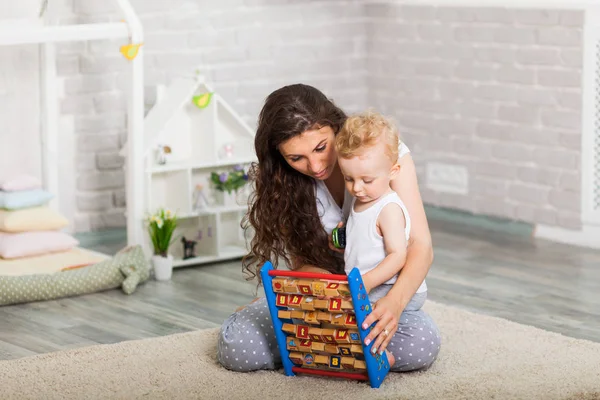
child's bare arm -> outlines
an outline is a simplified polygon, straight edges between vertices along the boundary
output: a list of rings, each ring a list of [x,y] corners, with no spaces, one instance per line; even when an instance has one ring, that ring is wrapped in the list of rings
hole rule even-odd
[[[382,284],[397,274],[404,265],[406,258],[406,252],[407,246],[405,232],[406,221],[402,209],[396,204],[392,203],[385,206],[379,215],[377,223],[378,231],[383,238],[386,254],[385,259],[374,269],[363,275],[363,281],[368,292],[373,288]]]

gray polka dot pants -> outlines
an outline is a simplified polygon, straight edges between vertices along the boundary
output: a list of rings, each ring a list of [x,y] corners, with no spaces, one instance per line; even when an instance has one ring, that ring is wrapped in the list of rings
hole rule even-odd
[[[217,354],[218,360],[225,368],[236,371],[245,372],[263,369],[275,369],[281,367],[281,359],[266,300],[263,298],[247,306],[242,310],[231,315],[223,324],[219,333],[217,348]],[[404,372],[427,368],[435,361],[440,349],[440,336],[438,328],[430,317],[420,309],[426,298],[426,292],[415,295],[401,316],[396,333],[387,348],[394,356],[396,361],[391,371]]]

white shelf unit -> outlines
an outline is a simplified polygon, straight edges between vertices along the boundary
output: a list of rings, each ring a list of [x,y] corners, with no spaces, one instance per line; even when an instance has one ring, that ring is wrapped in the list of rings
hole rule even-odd
[[[247,188],[241,190],[234,204],[221,202],[210,182],[210,172],[222,173],[232,171],[234,166],[241,165],[246,169],[254,160],[253,132],[222,98],[200,79],[181,79],[175,80],[165,91],[146,117],[145,126],[146,151],[145,156],[145,197],[146,211],[150,214],[160,208],[166,208],[176,213],[179,222],[175,234],[176,238],[183,237],[197,242],[195,249],[196,258],[183,259],[183,246],[179,238],[168,251],[174,256],[174,267],[188,266],[238,258],[246,254],[244,235],[239,223],[247,210]],[[168,145],[172,151],[165,164],[157,165],[156,152],[158,145]],[[210,103],[203,109],[192,103],[193,96],[213,92]],[[199,208],[194,208],[195,188],[201,184],[208,203]],[[142,240],[148,253],[152,250],[147,234],[144,230]],[[228,156],[224,149],[225,144],[233,146],[233,153]],[[143,221],[139,226],[145,226]]]
[[[123,17],[123,22],[86,24],[58,25],[48,23],[43,18],[19,20],[4,20],[0,22],[0,45],[6,46],[39,44],[40,62],[41,135],[42,153],[42,179],[44,187],[55,196],[48,206],[66,213],[71,203],[63,198],[59,176],[61,161],[59,145],[59,93],[56,60],[56,43],[98,40],[123,39],[123,45],[143,43],[143,29],[139,19],[128,0],[113,0]],[[131,193],[140,190],[139,178],[143,172],[142,139],[144,114],[143,69],[143,49],[140,48],[135,58],[129,61],[130,71],[129,85],[126,89],[128,97],[128,141],[131,145],[127,154],[127,176],[128,208],[128,235],[132,235],[129,226],[134,226],[131,222],[142,218],[142,207]]]

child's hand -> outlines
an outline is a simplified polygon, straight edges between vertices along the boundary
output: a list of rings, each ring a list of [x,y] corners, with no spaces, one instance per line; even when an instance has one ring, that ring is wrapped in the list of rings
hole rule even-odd
[[[334,251],[341,253],[344,253],[344,249],[341,249],[334,246],[331,234],[329,235],[328,236],[329,248]],[[343,227],[344,226],[344,222],[343,221],[338,223],[337,228]]]

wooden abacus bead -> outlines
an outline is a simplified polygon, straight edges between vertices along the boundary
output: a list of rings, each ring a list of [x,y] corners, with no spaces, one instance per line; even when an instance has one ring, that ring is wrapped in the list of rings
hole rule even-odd
[[[338,292],[340,296],[347,297],[351,296],[351,293],[347,284],[340,284],[337,289]]]
[[[318,325],[320,323],[317,318],[317,313],[314,311],[310,311],[305,313],[304,319],[307,323],[312,324],[316,324]]]
[[[352,302],[348,300],[342,300],[342,309],[345,310],[354,310]]]
[[[341,285],[338,283],[331,282],[327,284],[324,291],[325,291],[325,295],[331,297],[335,297],[339,296],[338,287]]]
[[[281,293],[284,292],[284,285],[286,280],[283,278],[274,278],[272,282],[273,290],[273,291],[277,293]]]
[[[347,313],[345,317],[344,325],[348,327],[356,327],[357,325],[356,316],[352,313]]]
[[[325,283],[321,281],[313,281],[312,284],[312,289],[313,295],[317,296],[321,296],[325,295]]]
[[[338,346],[337,346],[333,344],[325,344],[324,349],[325,352],[331,354],[339,354],[339,351]]]
[[[283,319],[291,319],[292,317],[292,312],[288,310],[278,310],[278,318]]]
[[[288,336],[286,340],[288,350],[293,350],[297,351],[299,350],[298,346],[299,342],[295,337],[289,336]]]
[[[304,358],[302,353],[296,352],[291,352],[289,355],[290,360],[295,364],[297,365],[301,365],[303,364],[303,360]]]
[[[317,311],[317,320],[323,322],[331,322],[332,318],[332,314],[328,312],[321,311]]]
[[[293,308],[301,308],[301,304],[303,300],[303,296],[298,294],[290,294],[288,297],[288,302],[287,306]]]
[[[329,301],[326,299],[314,299],[314,305],[315,309],[328,309],[328,307]]]
[[[350,340],[350,335],[347,329],[337,329],[336,328],[334,338],[335,336],[335,341],[338,343],[350,343],[351,339]]]
[[[350,348],[351,353],[354,354],[363,354],[363,349],[361,345],[356,344],[352,344]]]
[[[326,343],[330,343],[334,344],[336,343],[335,336],[335,330],[333,329],[322,329],[321,336],[324,342]]]
[[[347,346],[338,346],[339,353],[342,355],[346,356],[350,356],[352,355],[351,348]]]
[[[338,370],[341,369],[341,358],[340,356],[332,355],[329,360],[330,361],[329,366],[330,368]]]
[[[311,350],[314,352],[325,352],[325,344],[326,343],[313,341],[311,346]]]
[[[342,357],[341,361],[342,365],[343,368],[348,369],[354,369],[354,365],[356,360],[352,357]]]
[[[314,311],[315,309],[314,302],[314,298],[310,296],[304,296],[300,306],[302,310]]]
[[[297,282],[297,280],[295,279],[285,279],[284,284],[284,289],[283,289],[285,293],[298,293]]]
[[[318,341],[322,342],[325,340],[323,340],[321,335],[322,333],[322,329],[320,328],[314,327],[310,327],[308,333],[313,341]]]
[[[289,296],[286,294],[278,293],[276,296],[276,305],[279,306],[287,306],[289,301]]]
[[[305,312],[300,310],[292,310],[290,311],[291,315],[291,318],[296,319],[304,320],[305,316]]]
[[[310,352],[312,349],[312,341],[308,339],[300,339],[297,344],[298,349],[303,352]]]
[[[346,313],[338,313],[332,315],[331,323],[337,325],[344,326],[346,325],[346,321],[347,315]]]
[[[313,329],[306,325],[297,325],[296,328],[296,336],[300,339],[309,339],[309,330],[311,329]]]
[[[315,364],[314,355],[310,353],[304,353],[303,356],[303,366],[306,367],[315,367]]]
[[[306,295],[311,295],[313,294],[311,282],[313,281],[303,280],[298,280],[297,283],[298,292],[301,294]]]
[[[320,354],[316,355],[315,356],[315,364],[323,366],[328,366],[329,364],[329,356]]]
[[[296,325],[288,323],[284,323],[282,327],[282,330],[287,333],[292,333],[290,334],[296,333]]]
[[[357,330],[348,330],[348,333],[350,338],[350,342],[353,343],[361,343],[360,335],[359,334]]]

